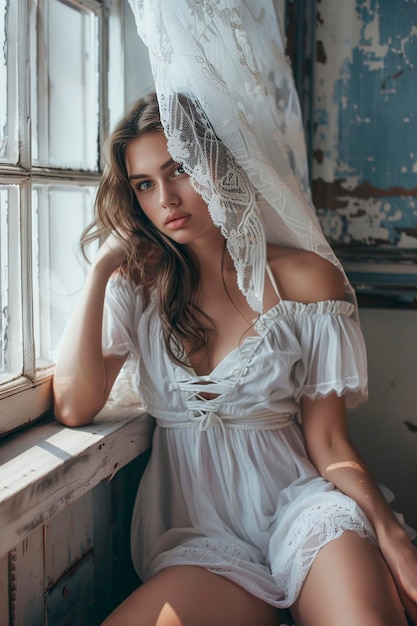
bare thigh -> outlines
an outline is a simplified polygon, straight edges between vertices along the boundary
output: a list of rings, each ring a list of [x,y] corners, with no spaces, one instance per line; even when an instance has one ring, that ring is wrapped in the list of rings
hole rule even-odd
[[[298,626],[407,626],[407,622],[391,575],[379,551],[365,539],[353,532],[345,532],[341,537],[329,543],[320,550],[306,579],[296,603],[292,608],[292,613]]]
[[[198,566],[171,566],[162,570],[141,586],[124,601],[104,622],[102,626],[276,626],[280,623],[278,611],[227,579]]]

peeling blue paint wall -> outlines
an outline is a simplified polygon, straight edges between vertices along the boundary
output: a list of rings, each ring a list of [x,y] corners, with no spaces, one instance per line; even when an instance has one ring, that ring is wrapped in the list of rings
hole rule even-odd
[[[417,362],[416,342],[417,338],[416,296],[417,292],[417,0],[316,0],[317,9],[312,151],[312,179],[314,200],[325,232],[347,266],[348,274],[360,295],[360,318],[368,352],[369,376],[369,401],[350,414],[349,426],[352,439],[378,481],[387,486],[395,493],[394,509],[401,512],[410,525],[417,529],[417,504],[414,481],[417,470],[417,434],[406,427],[406,422],[416,424],[417,406],[416,382]]]
[[[317,47],[314,114],[313,177],[314,198],[324,230],[333,244],[349,245],[353,244],[417,249],[417,0],[346,0],[342,1],[323,0],[318,2]]]

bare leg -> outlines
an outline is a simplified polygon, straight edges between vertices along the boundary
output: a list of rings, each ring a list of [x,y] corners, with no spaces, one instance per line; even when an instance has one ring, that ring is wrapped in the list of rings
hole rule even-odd
[[[292,611],[297,626],[407,626],[407,622],[391,575],[379,551],[366,540],[351,532],[345,532],[341,537],[331,542],[321,549],[312,566]]]
[[[209,572],[203,568],[194,566],[174,566],[162,570],[141,586],[124,601],[104,622],[102,626],[276,626],[280,624],[279,611],[255,597],[237,585],[223,577]]]

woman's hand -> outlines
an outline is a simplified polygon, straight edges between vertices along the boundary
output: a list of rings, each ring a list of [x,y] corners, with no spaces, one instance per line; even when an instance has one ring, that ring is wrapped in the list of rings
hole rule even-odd
[[[398,591],[400,597],[407,614],[412,621],[417,625],[417,549],[411,542],[402,528],[397,531],[396,530],[384,539],[380,539],[380,548],[395,581]]]
[[[93,267],[99,268],[105,271],[108,276],[109,276],[121,266],[127,259],[127,243],[120,234],[111,233],[101,246],[93,262]]]

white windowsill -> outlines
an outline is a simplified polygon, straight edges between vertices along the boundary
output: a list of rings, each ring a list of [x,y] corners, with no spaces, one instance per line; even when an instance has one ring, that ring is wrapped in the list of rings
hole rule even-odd
[[[104,479],[109,479],[120,469],[149,447],[153,428],[153,419],[139,407],[124,407],[106,406],[96,417],[92,425],[76,428],[68,428],[54,420],[35,425],[23,432],[11,435],[0,443],[0,558],[20,542],[33,530],[44,523],[52,516],[86,493]]]

